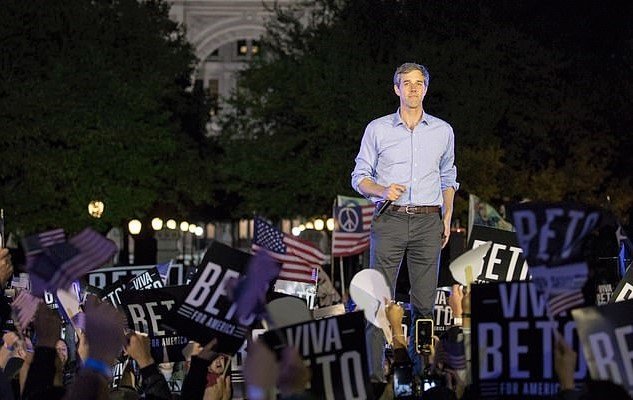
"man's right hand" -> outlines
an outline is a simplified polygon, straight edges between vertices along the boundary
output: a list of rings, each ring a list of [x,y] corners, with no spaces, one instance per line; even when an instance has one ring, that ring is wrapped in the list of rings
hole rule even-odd
[[[381,197],[385,200],[395,201],[396,200],[406,191],[406,187],[404,185],[398,184],[391,184],[382,191]]]

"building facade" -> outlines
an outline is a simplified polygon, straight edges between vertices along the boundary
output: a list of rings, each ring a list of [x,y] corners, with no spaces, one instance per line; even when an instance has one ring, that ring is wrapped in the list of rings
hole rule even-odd
[[[199,63],[196,69],[196,79],[201,82],[215,103],[215,107],[211,111],[212,116],[218,114],[223,99],[229,96],[236,85],[236,72],[243,68],[248,60],[259,51],[259,40],[265,31],[265,22],[270,16],[275,3],[283,7],[297,2],[297,0],[279,0],[275,1],[263,0],[173,0],[169,17],[185,26],[188,40],[194,47]],[[212,122],[208,128],[210,134],[217,133],[217,126]]]

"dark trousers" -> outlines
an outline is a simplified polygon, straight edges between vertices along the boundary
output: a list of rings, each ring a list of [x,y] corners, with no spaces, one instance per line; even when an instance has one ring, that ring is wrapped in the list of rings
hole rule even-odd
[[[409,214],[388,210],[378,218],[374,217],[372,223],[370,253],[370,268],[380,271],[384,276],[394,296],[396,280],[401,262],[406,250],[410,284],[410,301],[412,309],[412,327],[417,318],[426,317],[432,318],[435,294],[437,283],[439,255],[441,248],[441,236],[443,232],[443,224],[440,215],[436,213],[426,214]],[[380,329],[368,323],[366,331],[370,377],[375,381],[385,381],[383,366],[383,357],[385,341],[384,335]],[[414,351],[410,340],[409,351],[410,355]],[[413,337],[414,332],[411,328],[409,337]]]

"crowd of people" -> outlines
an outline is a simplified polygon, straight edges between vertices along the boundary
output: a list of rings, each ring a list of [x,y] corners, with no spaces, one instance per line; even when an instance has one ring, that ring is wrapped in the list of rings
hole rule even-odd
[[[179,394],[174,395],[150,352],[150,339],[147,335],[131,332],[126,328],[124,314],[89,294],[83,305],[85,316],[84,330],[78,329],[70,336],[61,338],[62,320],[57,312],[41,303],[29,328],[24,330],[5,328],[0,349],[0,399],[178,399],[227,400],[233,398],[230,374],[226,374],[229,356],[214,352],[215,339],[203,346],[191,341],[183,352],[187,360],[184,383]],[[454,326],[440,338],[435,337],[435,345],[422,349],[420,356],[426,368],[420,377],[412,373],[412,363],[402,325],[404,310],[402,306],[386,299],[386,314],[392,330],[393,339],[383,367],[389,382],[374,384],[370,392],[375,399],[408,398],[442,399],[474,399],[470,386],[470,321],[469,296],[459,285],[455,285],[448,302],[461,326]],[[244,369],[248,399],[308,399],[315,398],[306,388],[310,380],[310,373],[296,349],[288,347],[278,356],[262,341],[256,340],[249,343]],[[608,392],[611,399],[630,399],[625,389],[608,382],[590,382],[580,389],[576,388],[573,376],[577,355],[560,336],[555,347],[555,368],[560,384],[559,399],[585,399],[602,398]],[[123,354],[129,358],[134,368],[127,368],[116,389],[110,387],[113,362]],[[10,256],[5,248],[0,253],[0,283],[4,287],[13,274]],[[3,306],[3,319],[8,318],[6,301]]]
[[[88,293],[82,306],[85,319],[83,329],[73,329],[70,323],[62,330],[63,320],[58,312],[40,302],[32,322],[23,329],[7,323],[14,322],[10,303],[4,295],[0,303],[3,331],[0,353],[0,399],[75,399],[188,399],[227,400],[232,398],[231,376],[226,371],[231,356],[215,352],[216,339],[203,346],[191,341],[183,351],[186,361],[186,375],[180,393],[173,394],[164,375],[151,355],[149,336],[128,330],[124,315],[107,303]],[[243,371],[248,384],[248,399],[266,399],[278,393],[284,398],[292,399],[309,398],[304,392],[311,375],[294,348],[287,348],[279,360],[263,343],[256,341],[249,346],[249,355]],[[8,249],[0,249],[0,285],[3,289],[13,276],[13,267]],[[122,354],[130,360],[115,389],[111,388],[112,366]]]

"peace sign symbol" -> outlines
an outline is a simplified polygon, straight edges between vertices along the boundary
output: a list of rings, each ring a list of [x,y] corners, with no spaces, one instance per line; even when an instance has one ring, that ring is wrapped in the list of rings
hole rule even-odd
[[[340,209],[338,215],[338,219],[339,225],[342,231],[349,232],[355,232],[359,225],[360,220],[358,210],[354,207],[345,207]]]

